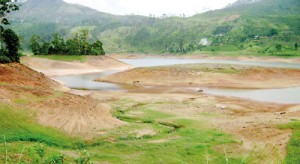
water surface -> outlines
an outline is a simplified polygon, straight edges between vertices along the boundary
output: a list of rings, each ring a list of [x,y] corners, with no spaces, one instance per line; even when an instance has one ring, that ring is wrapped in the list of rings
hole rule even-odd
[[[54,79],[60,81],[64,83],[64,85],[68,87],[73,89],[90,90],[94,90],[113,91],[122,90],[122,86],[115,84],[112,83],[98,82],[93,81],[97,78],[110,75],[121,71],[105,71],[107,72],[94,73],[78,75],[71,75],[59,77],[55,77]]]

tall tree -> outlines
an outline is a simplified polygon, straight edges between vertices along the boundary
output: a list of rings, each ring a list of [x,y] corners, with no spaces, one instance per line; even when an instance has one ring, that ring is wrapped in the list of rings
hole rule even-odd
[[[11,61],[15,62],[19,62],[19,57],[18,50],[20,46],[19,39],[16,33],[11,29],[5,29],[2,34],[3,41],[4,41],[7,47],[7,52],[8,50],[7,56]]]
[[[1,46],[0,44],[1,55],[2,57],[4,54],[4,58],[9,59],[4,61],[0,60],[0,62],[8,62],[12,61],[15,62],[19,62],[19,57],[18,50],[20,47],[19,39],[15,32],[13,30],[9,29],[4,29],[3,25],[8,25],[9,23],[8,19],[6,17],[7,13],[18,10],[20,8],[15,4],[13,3],[9,0],[0,0],[0,40]]]

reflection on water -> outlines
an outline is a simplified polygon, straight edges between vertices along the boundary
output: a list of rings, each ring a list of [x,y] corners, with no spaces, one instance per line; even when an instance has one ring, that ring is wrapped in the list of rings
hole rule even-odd
[[[204,92],[210,94],[224,96],[238,97],[243,98],[266,102],[285,103],[287,104],[292,103],[300,103],[300,86],[295,88],[273,89],[257,89],[253,90],[241,89],[231,89],[209,88],[204,88]],[[268,67],[291,68],[300,68],[300,64],[285,63],[265,62],[244,61],[226,60],[217,60],[195,59],[185,59],[163,58],[145,58],[141,59],[121,59],[121,61],[137,67],[161,66],[164,65],[185,64],[192,63],[206,63],[229,64],[234,64],[247,65]],[[97,82],[92,81],[97,78],[110,75],[121,71],[106,71],[106,72],[78,75],[67,76],[59,77],[55,77],[54,79],[64,82],[67,87],[75,89],[93,90],[110,91],[126,91],[137,87],[133,86],[128,86],[115,84],[111,83]]]
[[[296,88],[292,88],[272,89],[252,89],[254,90],[248,89],[229,89],[211,88],[207,88],[203,89],[205,94],[206,93],[214,95],[225,96],[226,96],[243,98],[266,102],[271,102],[287,104],[296,104],[300,103],[300,87],[294,87]]]

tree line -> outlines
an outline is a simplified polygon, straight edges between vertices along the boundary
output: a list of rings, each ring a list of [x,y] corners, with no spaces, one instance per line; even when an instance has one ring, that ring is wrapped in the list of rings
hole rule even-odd
[[[39,35],[33,35],[30,40],[29,43],[30,48],[32,51],[34,55],[54,55],[52,54],[59,55],[104,55],[105,53],[102,42],[98,40],[92,43],[90,43],[88,39],[89,31],[87,30],[80,30],[79,32],[75,33],[73,37],[69,39],[65,40],[61,35],[57,33],[53,34],[52,38],[49,42],[45,41],[41,41],[41,36]]]

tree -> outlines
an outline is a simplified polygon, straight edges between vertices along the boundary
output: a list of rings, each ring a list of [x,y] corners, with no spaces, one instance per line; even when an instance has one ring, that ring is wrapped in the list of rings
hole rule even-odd
[[[6,14],[19,9],[20,8],[16,5],[10,2],[10,0],[1,0],[0,3],[0,48],[1,52],[0,57],[1,57],[0,62],[4,62],[5,63],[13,61],[15,62],[19,62],[19,57],[18,50],[20,47],[19,39],[15,32],[13,30],[9,29],[3,29],[5,28],[1,25],[8,25],[9,23],[8,19],[6,18]]]
[[[55,33],[54,35],[53,33],[53,41],[52,39],[51,44],[48,51],[49,54],[64,54],[66,51],[66,45],[63,37],[59,34]]]
[[[92,47],[91,54],[92,55],[104,55],[105,53],[102,46],[103,46],[102,42],[98,40],[97,41],[93,43],[91,47]]]
[[[296,52],[298,49],[298,43],[294,43],[296,44],[294,45],[295,47]]]
[[[6,56],[12,61],[17,62],[19,62],[19,56],[18,52],[20,45],[19,39],[17,35],[13,30],[9,29],[5,29],[2,34],[2,36],[3,40],[6,45],[8,53]]]
[[[10,24],[9,23],[8,19],[6,18],[6,14],[11,12],[14,11],[19,10],[19,7],[15,4],[11,3],[11,0],[0,0],[0,16],[1,24],[6,25]],[[2,29],[3,29],[2,25],[1,28]]]
[[[40,36],[38,35],[33,35],[30,40],[29,43],[29,45],[34,55],[38,55],[41,54],[41,47],[39,41],[40,43]]]

